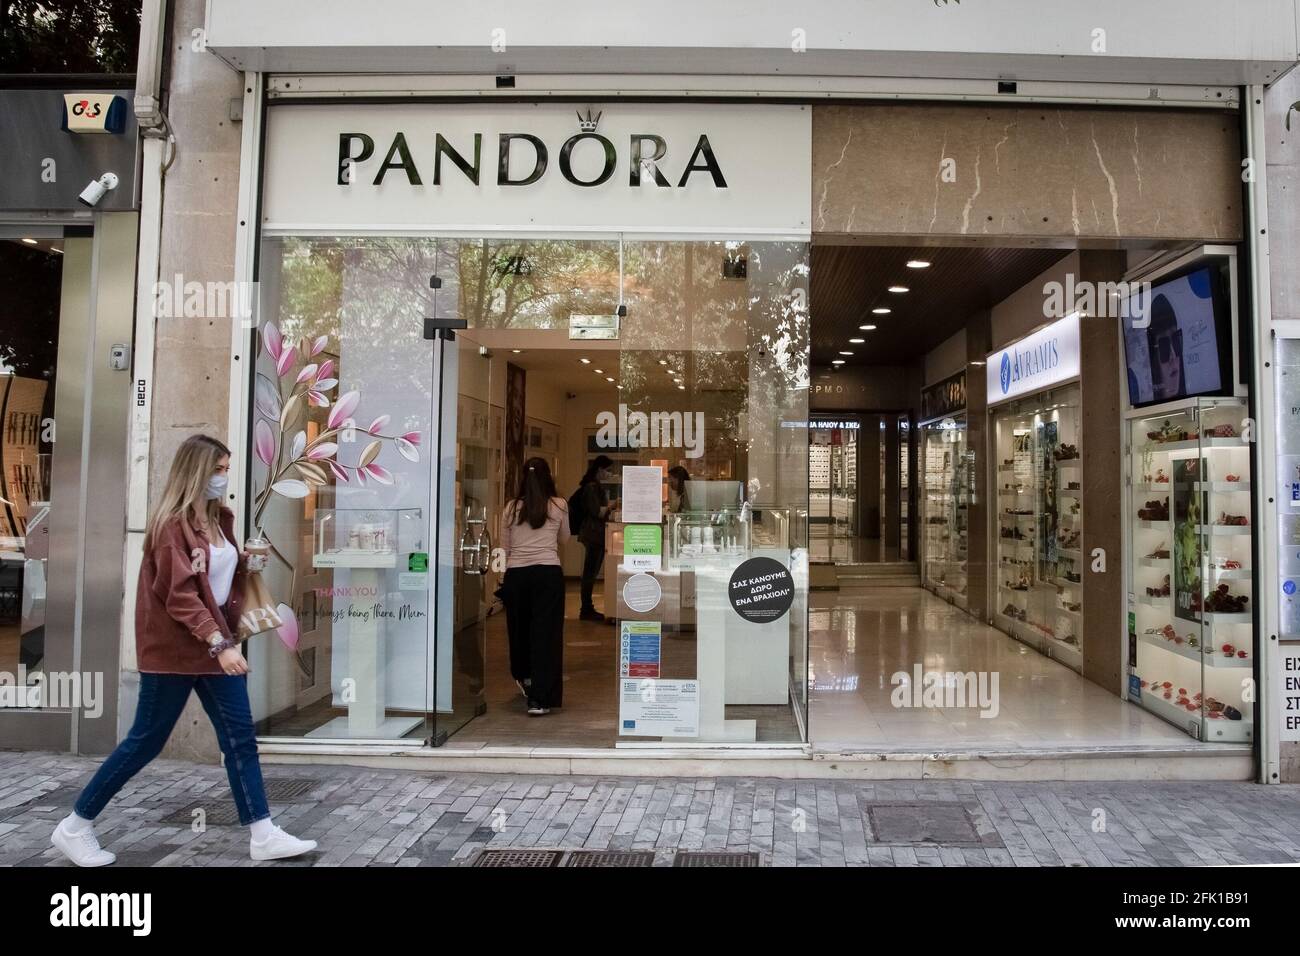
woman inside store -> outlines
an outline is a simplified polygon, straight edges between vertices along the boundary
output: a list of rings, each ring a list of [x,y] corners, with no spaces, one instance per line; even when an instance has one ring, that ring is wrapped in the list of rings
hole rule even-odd
[[[603,563],[605,554],[605,528],[610,514],[619,507],[619,500],[611,501],[603,483],[610,480],[613,461],[607,455],[599,455],[594,459],[581,481],[577,497],[581,505],[581,522],[578,538],[586,550],[581,581],[581,602],[580,619],[605,623],[607,618],[595,609],[593,598],[595,581]]]
[[[247,558],[234,543],[234,514],[221,504],[227,490],[230,452],[223,443],[198,433],[183,441],[172,463],[162,495],[147,524],[135,606],[136,649],[141,679],[133,727],[79,795],[73,810],[52,833],[52,844],[80,867],[113,864],[116,855],[100,847],[92,822],[126,783],[160,753],[192,692],[196,692],[214,727],[241,824],[250,827],[250,857],[256,861],[292,858],[316,849],[315,841],[296,839],[272,823],[259,762],[247,686],[248,665],[235,640],[240,592],[247,569]]]
[[[686,489],[687,483],[690,479],[690,474],[683,466],[677,465],[669,469],[667,473],[668,485],[669,509],[670,513],[680,513],[688,508]]]
[[[503,515],[502,543],[506,556],[506,570],[501,592],[506,611],[511,673],[526,701],[529,716],[544,716],[562,705],[563,677],[563,637],[565,588],[559,546],[570,538],[567,502],[558,496],[550,468],[544,459],[535,457],[525,461],[518,496],[506,505]]]

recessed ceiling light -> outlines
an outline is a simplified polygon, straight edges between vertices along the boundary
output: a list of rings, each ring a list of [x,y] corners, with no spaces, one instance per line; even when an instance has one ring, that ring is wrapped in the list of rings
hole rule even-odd
[[[908,268],[917,269],[922,269],[927,268],[931,265],[930,261],[918,259],[911,259],[906,264]]]
[[[832,361],[832,365],[841,365],[845,364],[845,360],[841,359],[837,359]]]
[[[36,245],[38,244],[36,240],[32,238],[24,237],[21,241],[26,244],[31,245]]]
[[[599,374],[604,374],[603,370],[598,368],[593,370],[596,372],[594,373]]]
[[[685,390],[685,386],[683,385],[679,385],[676,387],[680,390]]]
[[[910,291],[908,287],[901,285],[893,285],[888,287],[888,291],[892,293],[899,294],[906,293]]]
[[[891,309],[887,307],[877,307],[872,309],[872,314],[883,315],[891,313]]]
[[[852,356],[855,352],[841,350],[838,354],[845,356]]]
[[[522,350],[518,349],[512,349],[512,353],[515,354],[521,354]]]
[[[606,377],[606,381],[613,383],[616,380],[612,377]]]
[[[859,326],[859,329],[865,331],[873,331],[877,329],[877,326],[873,324],[866,324]]]
[[[852,338],[848,340],[850,344],[863,344],[866,340],[863,338]]]
[[[970,364],[974,366],[984,366],[986,363],[983,361],[972,361]]]
[[[591,359],[583,357],[578,360],[584,365],[591,364]]]
[[[658,362],[661,366],[665,366],[668,364],[667,360],[663,359],[658,360]]]

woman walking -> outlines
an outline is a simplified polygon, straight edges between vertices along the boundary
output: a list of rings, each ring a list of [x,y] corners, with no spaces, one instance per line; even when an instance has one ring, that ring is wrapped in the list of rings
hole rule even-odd
[[[174,458],[162,496],[147,525],[136,602],[136,646],[141,680],[136,715],[130,733],[107,758],[76,801],[73,812],[58,824],[51,843],[79,866],[111,865],[116,856],[100,847],[92,823],[122,786],[161,752],[192,691],[196,692],[214,727],[241,823],[250,827],[250,856],[254,861],[294,857],[316,849],[316,842],[296,839],[272,823],[261,774],[247,688],[248,666],[234,638],[239,612],[236,600],[246,570],[234,537],[234,513],[220,504],[227,486],[230,451],[221,441],[195,434],[183,442]]]
[[[553,708],[562,706],[563,666],[564,580],[558,546],[570,538],[567,504],[557,493],[549,466],[543,459],[534,457],[525,462],[518,496],[504,509],[502,541],[507,558],[502,598],[506,609],[511,672],[527,702],[528,715],[545,716]]]

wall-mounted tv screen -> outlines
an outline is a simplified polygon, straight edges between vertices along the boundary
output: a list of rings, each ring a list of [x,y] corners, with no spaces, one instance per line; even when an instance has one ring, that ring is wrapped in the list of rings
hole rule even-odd
[[[1177,277],[1154,282],[1148,292],[1139,289],[1125,302],[1122,319],[1130,403],[1133,408],[1197,396],[1233,393],[1231,319],[1227,277],[1219,263],[1208,263]]]

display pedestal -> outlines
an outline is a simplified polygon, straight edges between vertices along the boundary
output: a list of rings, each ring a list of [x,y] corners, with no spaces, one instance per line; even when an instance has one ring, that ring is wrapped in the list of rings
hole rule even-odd
[[[349,661],[348,678],[352,679],[355,699],[348,704],[348,716],[335,718],[306,735],[315,738],[368,738],[399,739],[422,725],[424,719],[416,717],[386,717],[386,651],[383,625],[373,615],[369,620],[352,622],[349,628]],[[377,567],[364,567],[351,570],[350,580],[360,593],[383,594],[383,576]]]
[[[732,619],[743,624],[730,607],[727,597],[728,586],[733,567],[708,567],[697,564],[695,573],[697,601],[697,678],[699,682],[699,737],[690,739],[702,742],[756,742],[756,720],[726,720],[728,630]]]

